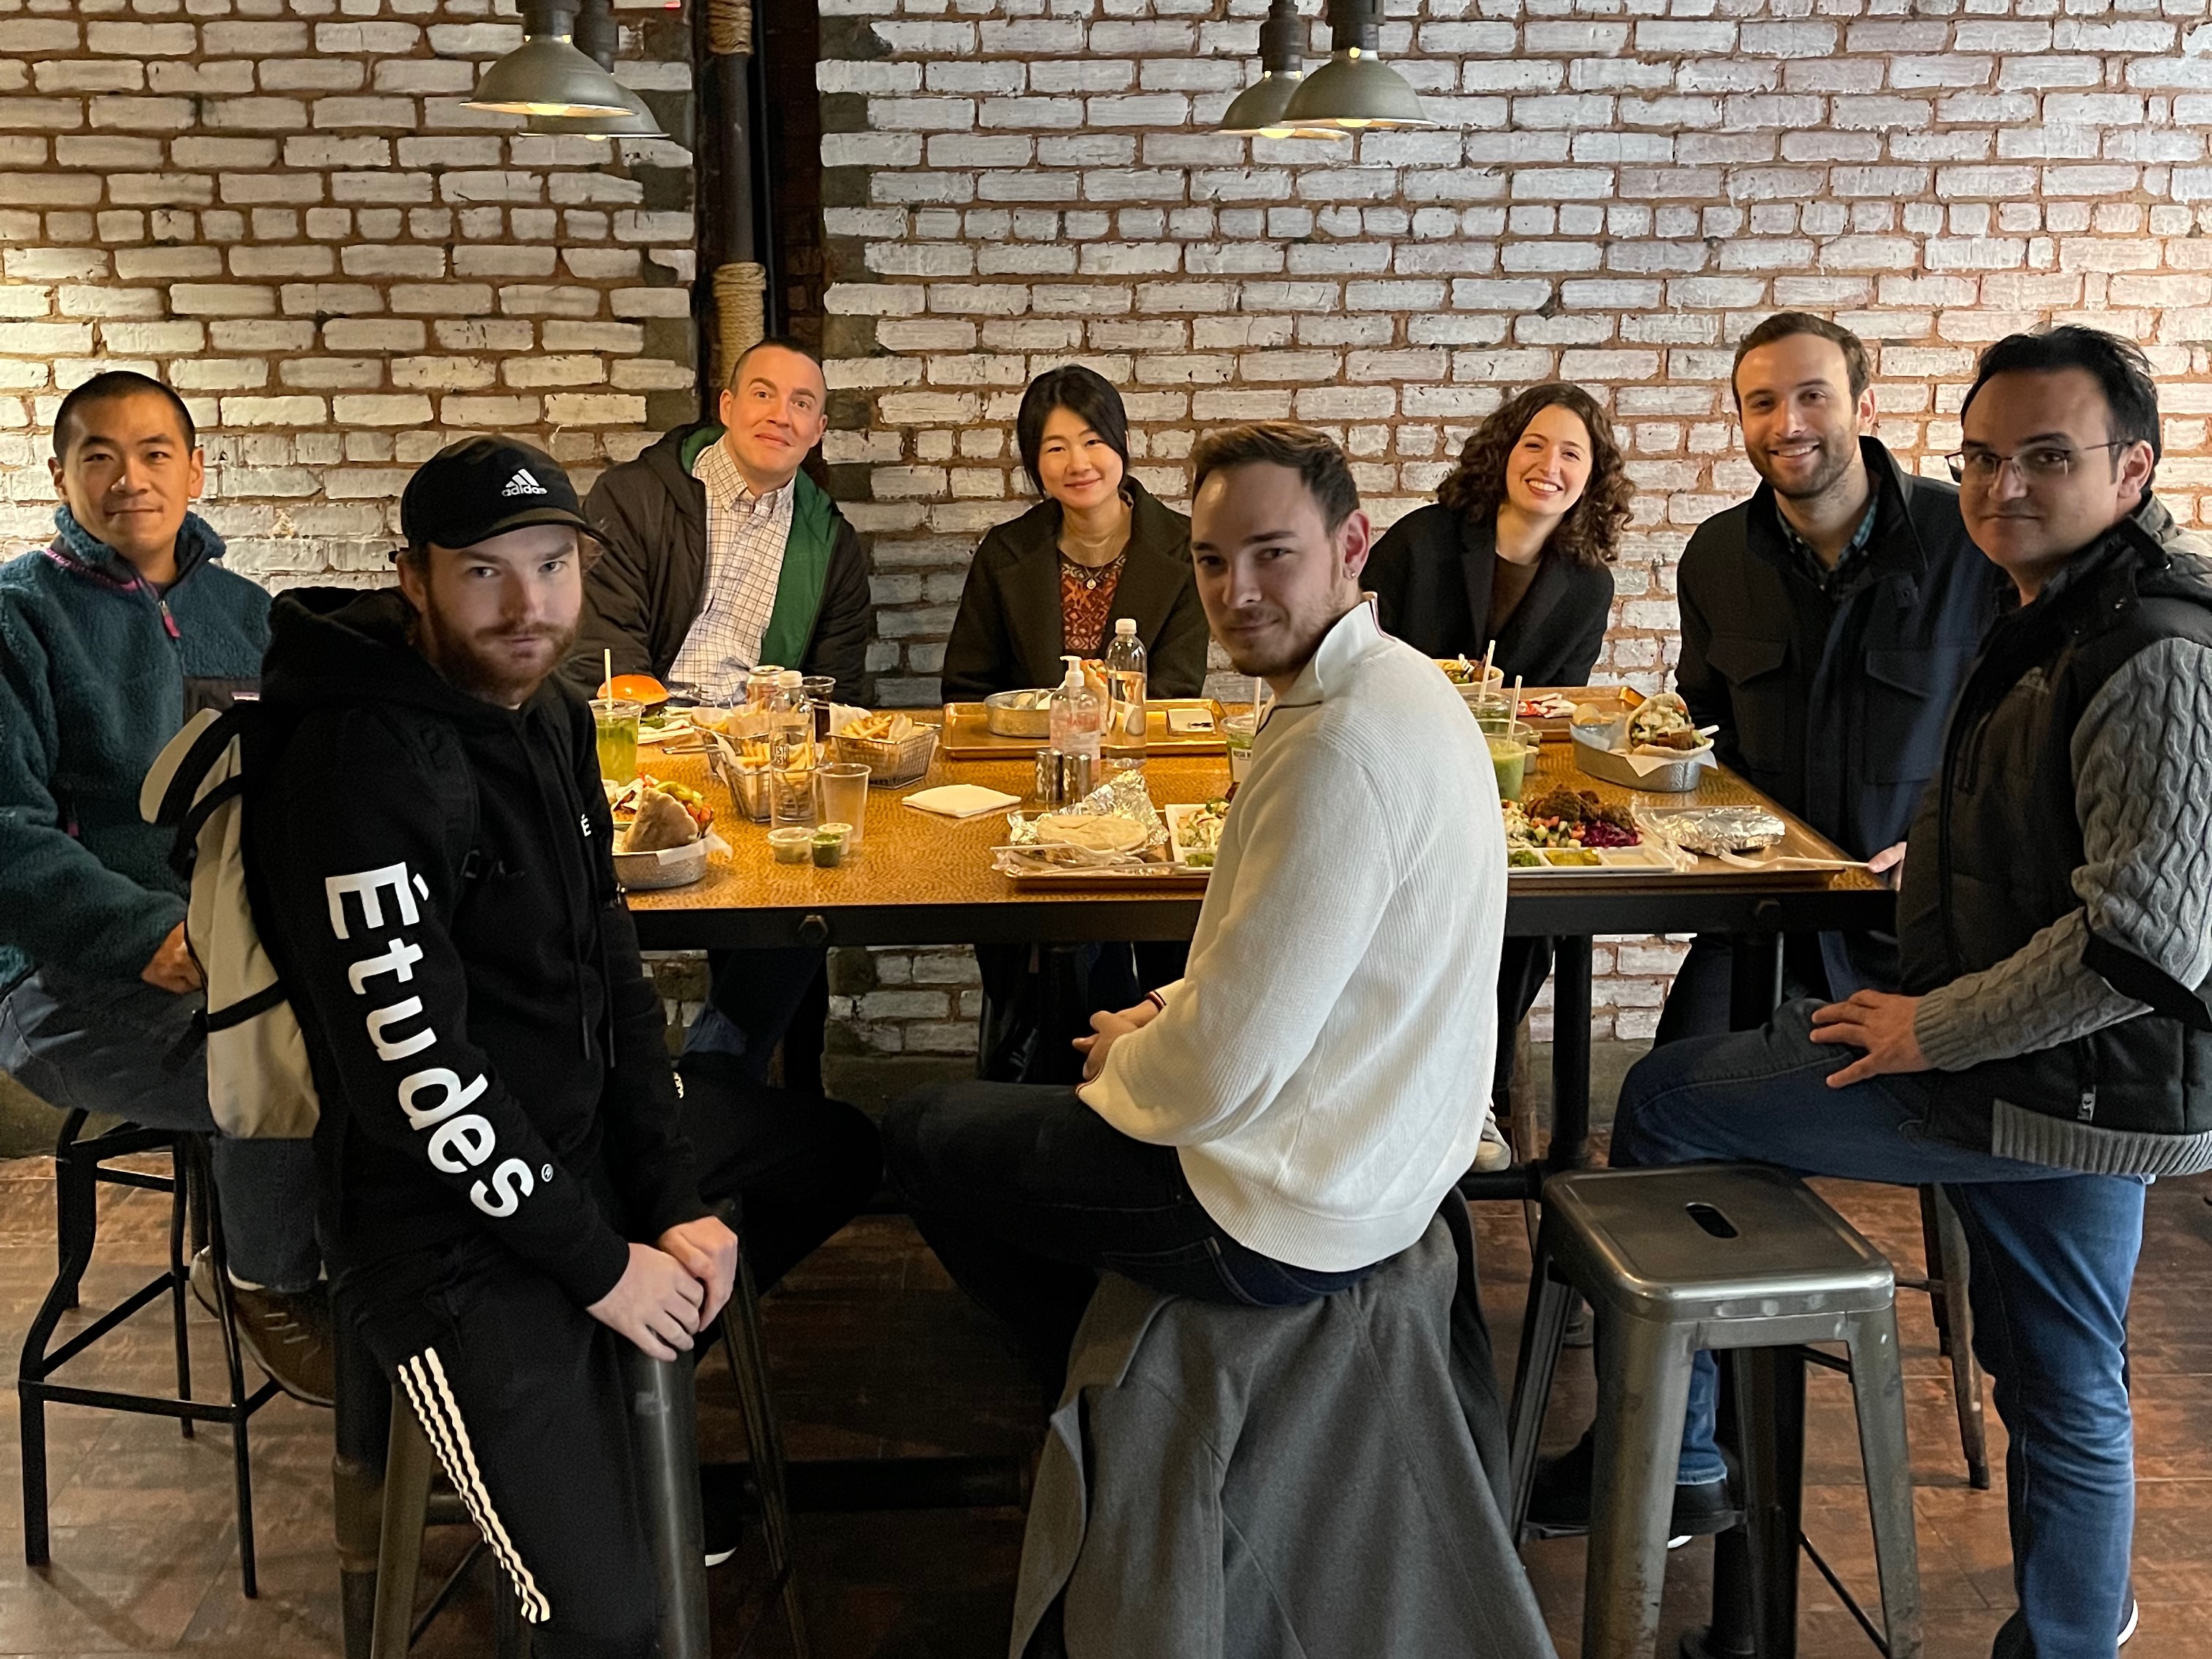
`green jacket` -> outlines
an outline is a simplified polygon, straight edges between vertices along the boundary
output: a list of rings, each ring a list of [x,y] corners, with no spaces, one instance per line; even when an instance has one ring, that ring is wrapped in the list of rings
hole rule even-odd
[[[155,757],[191,714],[257,684],[268,638],[266,591],[218,565],[222,543],[194,515],[179,536],[179,577],[159,593],[125,562],[67,520],[54,544],[0,564],[0,988],[36,967],[134,981],[185,913],[185,884],[167,866],[172,832],[143,823],[137,809],[140,784]]]
[[[603,540],[604,552],[586,573],[585,614],[567,677],[586,692],[599,684],[607,653],[617,674],[643,671],[665,681],[703,603],[708,561],[706,490],[690,473],[698,454],[723,433],[712,422],[671,431],[634,460],[609,469],[591,491],[584,510]],[[761,647],[761,659],[836,679],[839,702],[866,704],[866,654],[873,617],[866,556],[858,533],[826,495],[803,473],[798,475],[793,520],[774,608]]]

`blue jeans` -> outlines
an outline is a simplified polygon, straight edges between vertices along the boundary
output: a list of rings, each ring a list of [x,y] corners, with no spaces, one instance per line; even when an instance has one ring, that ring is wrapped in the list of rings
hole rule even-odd
[[[1924,1076],[1899,1074],[1834,1091],[1825,1080],[1858,1051],[1810,1042],[1810,1000],[1787,1004],[1762,1030],[1685,1040],[1655,1050],[1632,1071],[1623,1088],[1612,1145],[1615,1166],[1667,1165],[1704,1159],[1753,1159],[1814,1175],[1902,1185],[1942,1184],[1960,1216],[1969,1242],[1975,1347],[2009,1436],[2006,1480],[2016,1591],[2033,1650],[2051,1659],[2112,1656],[2127,1603],[2134,1503],[2132,1431],[2125,1355],[2127,1303],[2142,1238],[2145,1183],[2138,1178],[2080,1175],[2019,1162],[1927,1138],[1923,1128],[1930,1090]],[[1717,1375],[1710,1354],[1698,1356],[1678,1478],[1686,1482],[1721,1478],[1714,1437]]]
[[[1015,1329],[1048,1393],[1056,1395],[1073,1339],[1103,1268],[1116,1271],[1158,1291],[1244,1306],[1299,1306],[1357,1282],[1372,1268],[1334,1273],[1298,1268],[1256,1253],[1226,1235],[1192,1194],[1174,1148],[1139,1142],[1110,1127],[1066,1086],[966,1081],[931,1086],[896,1102],[882,1123],[887,1171],[923,1237],[962,1289]]]
[[[0,1001],[0,1067],[53,1108],[112,1115],[149,1128],[214,1133],[203,1055],[195,1052],[174,1072],[165,1062],[204,1000],[198,995],[178,995],[141,981],[82,977],[50,968],[30,975]],[[320,1275],[320,1255],[315,1235],[317,1174],[312,1139],[241,1139],[217,1134],[213,1146],[213,1166],[230,1270],[238,1279],[284,1291],[307,1290]]]

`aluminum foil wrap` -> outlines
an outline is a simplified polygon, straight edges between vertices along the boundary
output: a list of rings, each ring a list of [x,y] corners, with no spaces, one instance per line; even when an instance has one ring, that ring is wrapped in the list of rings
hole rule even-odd
[[[1692,852],[1716,855],[1724,853],[1750,853],[1777,846],[1786,838],[1787,830],[1782,819],[1768,810],[1750,805],[1687,808],[1638,814],[1639,826],[1660,839]]]
[[[1164,848],[1170,842],[1170,829],[1152,800],[1142,772],[1129,768],[1116,774],[1079,800],[1053,810],[1059,812],[1127,817],[1144,826],[1147,833],[1146,849]],[[1008,812],[1006,846],[1030,847],[1037,844],[1036,818],[1018,811]]]

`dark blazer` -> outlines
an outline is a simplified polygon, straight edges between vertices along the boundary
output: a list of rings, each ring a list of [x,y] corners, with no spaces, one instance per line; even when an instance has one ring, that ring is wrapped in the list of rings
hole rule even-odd
[[[1716,757],[1857,859],[1906,839],[1916,806],[1941,764],[1946,723],[1984,636],[2006,605],[2010,584],[1967,537],[1953,484],[1906,473],[1877,440],[1862,438],[1863,454],[1877,499],[1875,526],[1863,563],[1837,588],[1826,592],[1785,541],[1770,487],[1705,521],[1692,537],[1676,572],[1681,640],[1676,685],[1698,725],[1717,725]],[[1895,939],[1885,932],[1822,935],[1821,949],[1832,995],[1843,997],[1862,986],[1890,990],[1899,983]]]
[[[1376,545],[1364,574],[1362,586],[1378,595],[1381,625],[1389,632],[1433,658],[1481,658],[1493,636],[1489,617],[1496,556],[1492,516],[1473,520],[1438,502],[1417,510],[1395,524]],[[1614,590],[1611,570],[1541,556],[1534,580],[1503,629],[1496,632],[1496,658],[1509,685],[1517,677],[1528,686],[1579,686],[1588,684],[1607,629]]]
[[[707,566],[707,507],[704,488],[689,471],[700,451],[721,435],[720,425],[708,423],[672,430],[634,459],[607,470],[591,491],[584,512],[603,538],[604,552],[586,574],[586,605],[575,649],[564,673],[586,696],[592,695],[603,674],[603,652],[611,652],[615,673],[646,672],[665,681],[702,607]],[[827,498],[831,551],[805,652],[791,667],[836,679],[839,702],[866,703],[866,647],[873,623],[866,554],[853,526]],[[802,495],[819,491],[802,472],[797,482]]]
[[[1923,787],[1939,766],[1944,724],[1983,639],[2003,604],[2009,584],[1966,535],[1953,484],[1906,473],[1881,443],[1865,437],[1862,452],[1877,499],[1875,526],[1863,562],[1838,591],[1826,594],[1786,544],[1770,487],[1705,520],[1692,536],[1676,573],[1682,637],[1677,685],[1698,723],[1717,725],[1716,757],[1860,859],[1905,839]]]
[[[974,556],[943,659],[941,679],[945,701],[973,701],[1002,690],[1054,686],[1061,680],[1063,629],[1058,546],[1062,508],[1049,498],[986,535]],[[1188,518],[1164,506],[1132,478],[1123,483],[1132,507],[1131,535],[1111,614],[1133,617],[1147,654],[1148,692],[1161,697],[1197,696],[1205,683],[1208,630],[1194,583]]]

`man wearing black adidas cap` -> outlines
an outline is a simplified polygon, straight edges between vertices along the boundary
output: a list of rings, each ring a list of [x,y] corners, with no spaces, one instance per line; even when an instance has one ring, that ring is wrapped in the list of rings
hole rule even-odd
[[[397,588],[292,591],[274,605],[263,696],[272,729],[269,753],[250,757],[246,848],[258,920],[292,993],[325,1107],[317,1143],[337,1304],[406,1395],[512,1579],[540,1656],[644,1654],[653,1650],[656,1599],[627,1446],[617,1342],[665,1359],[689,1349],[731,1292],[738,1242],[702,1200],[741,1199],[743,1243],[764,1286],[849,1218],[876,1187],[879,1158],[872,1126],[854,1109],[746,1084],[728,1057],[700,1055],[676,1075],[609,854],[611,832],[588,709],[552,676],[576,634],[589,530],[562,469],[529,446],[480,437],[448,447],[419,470],[404,493]]]

